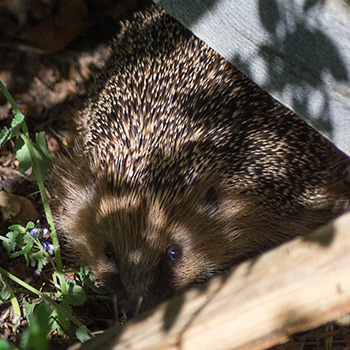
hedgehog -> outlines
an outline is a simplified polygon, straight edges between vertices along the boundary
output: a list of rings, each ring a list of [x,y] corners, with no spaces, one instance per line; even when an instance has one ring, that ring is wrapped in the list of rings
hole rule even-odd
[[[119,310],[130,317],[134,314],[140,300],[142,310],[146,310],[192,286],[207,280],[212,276],[226,271],[238,263],[295,236],[307,233],[347,210],[349,196],[347,182],[348,158],[305,122],[270,96],[160,8],[154,5],[125,22],[118,36],[112,44],[110,56],[96,81],[84,106],[79,113],[77,141],[69,155],[59,157],[53,173],[53,188],[64,209],[57,222],[62,238],[82,263],[90,267],[99,280],[117,296]]]

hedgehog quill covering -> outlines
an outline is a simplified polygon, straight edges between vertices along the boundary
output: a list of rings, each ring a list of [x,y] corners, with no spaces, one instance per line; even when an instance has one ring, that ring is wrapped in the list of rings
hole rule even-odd
[[[65,240],[102,281],[116,292],[121,310],[132,315],[141,296],[143,309],[152,306],[191,285],[201,282],[241,261],[298,234],[306,233],[338,215],[346,209],[349,197],[346,182],[348,159],[319,134],[250,81],[216,53],[157,7],[153,7],[127,23],[112,46],[111,55],[99,77],[79,120],[79,141],[69,157],[59,159],[54,172],[54,187],[65,209],[58,222]]]

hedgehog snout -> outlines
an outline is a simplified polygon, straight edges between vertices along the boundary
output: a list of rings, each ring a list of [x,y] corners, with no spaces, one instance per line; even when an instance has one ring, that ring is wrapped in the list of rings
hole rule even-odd
[[[119,316],[125,317],[128,319],[137,317],[140,311],[143,311],[150,308],[158,303],[162,299],[161,295],[157,295],[157,288],[152,287],[153,283],[153,279],[144,277],[138,279],[133,281],[133,279],[130,280],[130,275],[125,275],[125,279],[129,279],[123,283],[119,277],[116,281],[115,290],[116,292]]]

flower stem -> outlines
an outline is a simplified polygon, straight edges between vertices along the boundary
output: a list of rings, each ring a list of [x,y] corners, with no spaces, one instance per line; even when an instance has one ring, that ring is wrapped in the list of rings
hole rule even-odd
[[[14,275],[0,267],[0,273],[20,285],[26,289],[30,291],[36,295],[41,297],[42,295],[42,293],[38,290],[35,288],[31,286]]]
[[[9,102],[11,106],[12,107],[16,114],[22,114],[19,109],[17,105],[12,97],[10,93],[1,81],[0,82],[0,88],[5,97]]]
[[[23,133],[21,136],[27,147],[30,155],[34,174],[37,181],[46,216],[46,218],[50,228],[52,241],[53,242],[56,261],[57,267],[57,274],[59,278],[63,296],[67,294],[67,290],[63,272],[62,271],[62,263],[60,250],[59,243],[56,231],[54,226],[52,213],[48,201],[44,185],[43,177],[41,171],[38,161],[35,155],[31,139],[29,138],[29,134],[27,126],[25,120],[22,124]]]
[[[11,287],[7,284],[7,288],[8,288],[11,294],[10,300],[14,311],[15,317],[18,320],[20,320],[21,316],[21,310],[17,299],[14,292],[13,291]]]

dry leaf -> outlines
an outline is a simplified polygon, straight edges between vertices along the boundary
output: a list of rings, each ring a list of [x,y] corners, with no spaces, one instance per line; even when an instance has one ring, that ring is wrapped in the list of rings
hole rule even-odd
[[[25,225],[29,221],[35,222],[41,217],[30,200],[24,197],[13,194],[9,192],[4,191],[0,191],[0,210],[4,221],[8,221],[16,224],[20,224]]]
[[[57,13],[41,22],[36,26],[28,30],[24,33],[22,33],[22,37],[28,40],[35,47],[43,49],[47,53],[52,53],[60,50],[63,48],[81,33],[85,26],[85,19],[88,12],[84,0],[61,0],[59,6]]]

